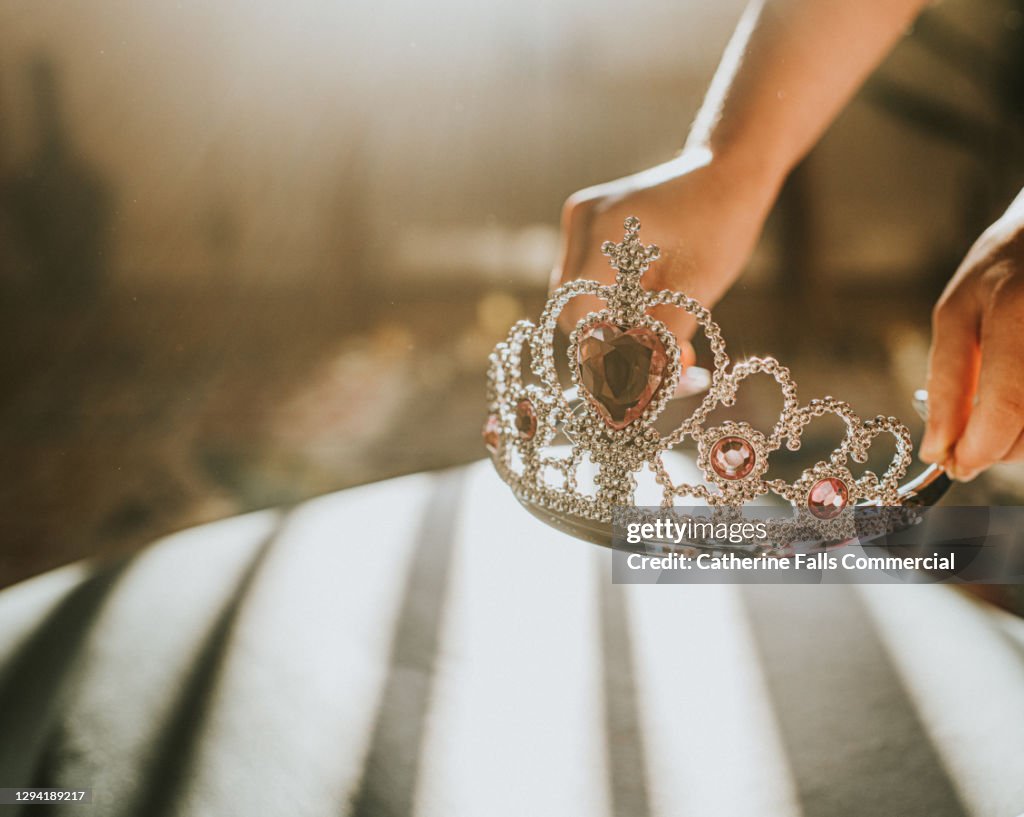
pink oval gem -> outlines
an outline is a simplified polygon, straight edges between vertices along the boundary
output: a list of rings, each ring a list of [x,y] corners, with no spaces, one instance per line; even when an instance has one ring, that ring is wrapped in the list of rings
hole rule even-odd
[[[710,466],[718,476],[728,480],[737,480],[748,476],[753,470],[756,460],[756,454],[751,444],[744,438],[737,436],[726,436],[716,441],[712,447],[710,454]]]
[[[816,517],[823,520],[833,519],[841,513],[848,503],[848,490],[846,484],[838,478],[825,478],[815,482],[807,494],[807,506],[810,512]]]
[[[483,427],[482,434],[485,445],[491,453],[495,453],[499,449],[500,435],[500,421],[497,415],[492,413],[488,417]]]
[[[525,441],[529,441],[535,436],[537,428],[537,418],[535,410],[531,402],[527,399],[523,399],[516,405],[514,422],[520,438]]]

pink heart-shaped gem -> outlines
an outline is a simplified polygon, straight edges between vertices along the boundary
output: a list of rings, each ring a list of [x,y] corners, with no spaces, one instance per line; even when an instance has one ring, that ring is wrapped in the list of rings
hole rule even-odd
[[[625,330],[610,322],[598,322],[585,328],[579,342],[577,360],[579,379],[589,399],[610,427],[617,430],[625,428],[642,414],[662,384],[668,359],[664,344],[654,331],[646,327],[637,327]]]

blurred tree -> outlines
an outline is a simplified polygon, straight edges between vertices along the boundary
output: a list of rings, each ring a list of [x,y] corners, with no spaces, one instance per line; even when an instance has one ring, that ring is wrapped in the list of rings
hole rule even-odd
[[[93,296],[99,291],[107,264],[112,198],[108,184],[86,163],[76,156],[63,112],[56,70],[48,58],[39,58],[29,67],[30,86],[35,122],[35,147],[27,163],[13,172],[0,191],[0,199],[7,214],[14,240],[27,268],[28,280],[37,293],[52,302],[76,302]]]

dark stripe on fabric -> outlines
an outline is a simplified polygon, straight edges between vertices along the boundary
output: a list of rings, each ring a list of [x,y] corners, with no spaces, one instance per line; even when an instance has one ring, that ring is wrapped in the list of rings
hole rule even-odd
[[[913,701],[896,672],[858,592],[846,585],[800,586],[745,585],[742,592],[784,744],[799,795],[803,817],[862,817],[866,815],[899,815],[903,817],[965,817],[967,813],[917,713]]]
[[[7,662],[0,675],[0,787],[24,787],[32,778],[33,770],[45,753],[47,737],[63,714],[64,696],[82,647],[115,587],[126,571],[132,560],[127,559],[98,569],[70,590],[42,621],[20,649]]]
[[[647,785],[647,768],[642,729],[640,721],[629,617],[625,586],[611,583],[610,575],[601,575],[600,584],[602,656],[606,728],[612,814],[616,817],[647,817],[651,813]]]
[[[432,489],[420,525],[393,637],[389,670],[380,701],[360,784],[350,803],[349,813],[355,817],[405,817],[412,814],[419,769],[419,761],[434,679],[435,664],[440,642],[443,613],[447,592],[464,471],[460,469],[434,474]]]

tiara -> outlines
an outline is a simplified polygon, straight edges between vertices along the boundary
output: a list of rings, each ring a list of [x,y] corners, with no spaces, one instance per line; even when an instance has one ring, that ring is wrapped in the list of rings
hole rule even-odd
[[[601,247],[615,271],[614,285],[576,279],[553,291],[537,324],[518,320],[489,357],[487,398],[489,411],[482,434],[497,471],[523,505],[546,522],[582,538],[609,545],[615,509],[635,506],[638,472],[649,468],[660,495],[660,508],[668,509],[689,498],[688,504],[737,507],[769,494],[789,502],[801,516],[827,524],[855,505],[885,506],[935,502],[950,482],[936,465],[908,484],[900,485],[912,460],[912,441],[907,427],[890,415],[862,421],[847,403],[828,396],[801,404],[790,371],[773,357],[752,357],[732,364],[720,329],[704,306],[682,293],[670,290],[650,291],[641,287],[641,277],[659,256],[659,247],[641,243],[639,219],[629,217],[621,244],[607,241]],[[807,467],[795,481],[768,478],[771,456],[784,445],[792,452],[800,449],[802,432],[814,418],[834,414],[845,423],[845,435],[829,458]],[[765,433],[742,421],[728,420],[709,426],[708,417],[716,408],[733,406],[742,382],[756,373],[773,377],[782,393],[782,408],[776,423]],[[657,306],[671,306],[690,314],[704,333],[713,357],[713,371],[681,366],[679,344],[666,326],[647,312]],[[579,319],[569,337],[567,359],[572,385],[564,389],[556,366],[555,327],[566,304],[580,295],[597,296],[606,306]],[[696,465],[704,479],[694,484],[673,478],[665,457],[686,440],[696,443]],[[654,425],[672,397],[707,391],[689,417],[663,435]],[[849,462],[866,463],[872,442],[886,434],[896,442],[894,455],[881,476],[869,470],[855,478]],[[592,490],[581,486],[581,472],[592,470]]]

